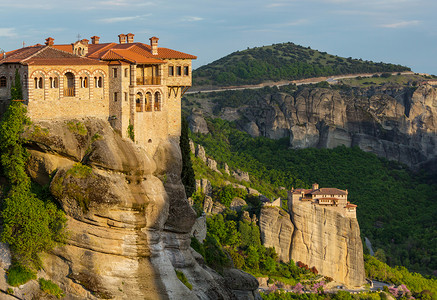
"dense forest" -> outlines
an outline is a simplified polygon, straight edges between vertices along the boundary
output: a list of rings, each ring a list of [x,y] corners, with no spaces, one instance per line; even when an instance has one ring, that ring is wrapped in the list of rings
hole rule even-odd
[[[259,187],[275,187],[280,192],[280,187],[291,188],[309,187],[312,183],[317,182],[323,187],[335,187],[349,190],[349,199],[358,206],[357,215],[363,236],[368,237],[377,251],[379,258],[391,265],[402,265],[412,270],[429,274],[437,269],[437,204],[434,199],[437,192],[437,184],[424,173],[414,174],[402,165],[379,158],[376,155],[364,152],[358,148],[313,149],[293,150],[288,148],[288,139],[272,140],[263,137],[253,138],[235,128],[234,124],[218,119],[208,120],[209,135],[191,134],[191,139],[205,147],[206,153],[222,164],[226,162],[231,168],[250,172],[252,184]],[[272,188],[268,188],[267,197],[283,196]]]
[[[281,44],[253,48],[242,51],[238,51],[197,69],[193,73],[193,81],[195,86],[203,86],[207,85],[222,86],[252,84],[257,84],[266,81],[292,80],[333,75],[366,73],[383,72],[395,72],[410,71],[410,68],[404,66],[384,63],[380,62],[377,63],[360,59],[344,58],[297,45],[290,42]]]

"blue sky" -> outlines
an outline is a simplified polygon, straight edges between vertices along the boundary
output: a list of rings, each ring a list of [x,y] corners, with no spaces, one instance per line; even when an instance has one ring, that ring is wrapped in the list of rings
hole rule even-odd
[[[101,42],[118,41],[117,34],[133,32],[136,40],[148,43],[151,36],[160,37],[159,45],[189,53],[198,56],[194,68],[211,62],[237,50],[283,42],[291,42],[341,56],[408,65],[416,72],[437,74],[437,1],[433,0],[265,0],[204,0],[200,1],[184,0],[100,0],[95,1],[89,0],[9,0],[0,2],[0,48],[7,51],[21,47],[23,41],[28,45],[43,43],[48,36],[55,38],[55,43],[70,43],[76,41],[78,35],[88,39],[94,35],[101,36]]]

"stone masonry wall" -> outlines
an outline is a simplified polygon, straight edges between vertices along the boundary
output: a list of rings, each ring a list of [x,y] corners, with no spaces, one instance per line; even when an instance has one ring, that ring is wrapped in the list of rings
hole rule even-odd
[[[27,83],[23,88],[24,91],[28,86],[28,113],[31,118],[37,120],[41,120],[63,118],[74,118],[86,116],[91,117],[95,117],[107,120],[109,113],[108,93],[109,87],[107,66],[102,65],[98,66],[28,66],[28,74]],[[74,87],[75,91],[74,96],[71,97],[64,95],[64,88],[67,84],[64,74],[68,72],[74,73]],[[103,79],[103,88],[95,88],[94,77],[99,77],[101,75]],[[43,80],[43,88],[35,88],[34,77],[41,77]],[[83,89],[80,85],[80,77],[88,77],[88,87]],[[51,88],[50,83],[50,77],[58,79],[58,88]],[[99,90],[97,94],[97,100],[94,96],[94,90]]]

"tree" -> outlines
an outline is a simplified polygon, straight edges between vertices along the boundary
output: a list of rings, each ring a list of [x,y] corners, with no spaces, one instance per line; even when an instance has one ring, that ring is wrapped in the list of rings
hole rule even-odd
[[[25,266],[38,266],[40,262],[38,256],[39,252],[50,250],[57,244],[65,241],[65,227],[66,219],[63,213],[48,199],[41,200],[32,192],[30,179],[25,170],[28,158],[28,154],[23,146],[24,141],[23,134],[26,125],[30,122],[26,114],[26,107],[18,102],[12,102],[8,108],[0,124],[0,143],[1,163],[4,174],[9,182],[9,190],[2,204],[1,216],[3,223],[2,231],[0,237],[1,241],[9,244],[13,253],[14,260]],[[19,85],[14,91],[14,97],[19,97]]]
[[[15,73],[15,78],[14,83],[11,87],[11,99],[14,100],[22,100],[23,98],[22,88],[20,76],[18,72],[18,70],[16,70]]]
[[[190,155],[191,150],[190,149],[188,133],[189,129],[188,128],[188,123],[184,117],[182,119],[181,128],[180,145],[182,157],[182,169],[181,176],[182,182],[184,186],[187,197],[190,197],[195,191],[195,176]]]

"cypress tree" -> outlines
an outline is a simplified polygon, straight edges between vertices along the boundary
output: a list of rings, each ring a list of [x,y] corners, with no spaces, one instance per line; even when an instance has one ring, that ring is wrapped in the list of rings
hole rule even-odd
[[[14,83],[11,87],[11,99],[14,100],[22,100],[23,98],[22,88],[20,76],[18,72],[18,70],[16,70],[15,73],[15,79]]]
[[[190,149],[188,133],[189,129],[188,128],[188,123],[184,117],[182,117],[181,130],[180,145],[182,156],[182,174],[181,172],[182,183],[184,184],[185,190],[187,197],[190,197],[195,191],[195,176],[190,156]]]

